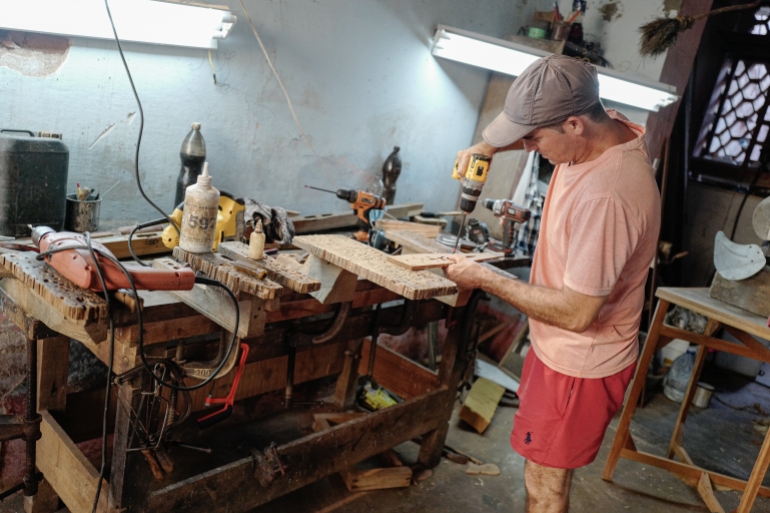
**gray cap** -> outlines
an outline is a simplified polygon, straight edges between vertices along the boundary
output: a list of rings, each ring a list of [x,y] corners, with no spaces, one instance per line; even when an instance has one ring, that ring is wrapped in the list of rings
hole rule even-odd
[[[600,101],[597,69],[587,62],[563,55],[552,55],[535,61],[516,78],[508,92],[503,112],[494,119],[482,133],[486,142],[495,147],[505,147],[522,138],[535,129],[552,125],[565,120],[570,116],[583,114]]]

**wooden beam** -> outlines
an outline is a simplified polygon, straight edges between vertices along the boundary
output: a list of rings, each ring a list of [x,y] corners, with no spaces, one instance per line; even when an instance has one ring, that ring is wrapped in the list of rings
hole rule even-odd
[[[373,376],[376,382],[400,397],[407,399],[414,398],[435,390],[439,387],[438,377],[436,373],[411,360],[387,347],[378,345]],[[371,347],[371,340],[367,339],[362,349],[358,370],[358,374],[366,375],[368,368],[368,360]]]
[[[70,337],[60,337],[42,340],[38,340],[38,403],[37,407],[38,411],[50,410],[63,411],[66,407],[67,383],[69,367],[70,345]]]
[[[37,465],[71,513],[90,513],[95,495],[99,474],[58,424],[48,412],[43,411],[41,427],[42,438],[37,442]],[[107,497],[108,483],[104,480],[98,506],[98,512],[108,512]]]
[[[443,388],[426,395],[307,436],[277,447],[277,452],[286,468],[286,474],[276,476],[274,481],[267,487],[260,486],[254,475],[254,459],[250,456],[186,480],[152,492],[145,511],[184,511],[188,513],[206,513],[216,510],[225,496],[232,511],[243,511],[260,505],[377,454],[403,442],[417,437],[437,428],[445,419],[446,404],[453,401],[456,391]]]
[[[710,512],[715,513],[726,513],[715,496],[711,481],[707,473],[702,473],[697,485],[697,490]]]

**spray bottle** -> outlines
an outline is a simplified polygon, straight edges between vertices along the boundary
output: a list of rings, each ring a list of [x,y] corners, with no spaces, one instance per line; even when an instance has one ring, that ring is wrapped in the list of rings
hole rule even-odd
[[[185,192],[183,213],[179,246],[183,250],[194,253],[208,253],[212,251],[216,233],[216,227],[220,194],[218,190],[211,185],[212,179],[208,172],[209,165],[207,161],[203,167],[203,173],[197,177],[197,183],[188,187]]]

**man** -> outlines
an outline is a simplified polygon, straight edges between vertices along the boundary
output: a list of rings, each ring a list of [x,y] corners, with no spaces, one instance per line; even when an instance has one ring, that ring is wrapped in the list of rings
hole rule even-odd
[[[536,61],[516,79],[508,94],[503,112],[483,131],[484,141],[458,154],[463,169],[474,152],[490,156],[499,151],[523,147],[538,152],[556,166],[547,194],[529,284],[506,278],[458,255],[444,273],[462,288],[480,288],[507,301],[529,317],[532,346],[525,360],[519,392],[521,401],[511,437],[512,448],[526,458],[527,513],[567,512],[572,471],[594,461],[609,423],[622,404],[625,391],[633,375],[638,355],[638,333],[648,268],[654,256],[660,225],[660,197],[644,143],[644,128],[601,106],[597,74],[593,65],[556,54]]]

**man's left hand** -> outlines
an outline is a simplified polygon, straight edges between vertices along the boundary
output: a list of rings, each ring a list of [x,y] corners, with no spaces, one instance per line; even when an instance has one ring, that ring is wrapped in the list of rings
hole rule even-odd
[[[485,268],[473,261],[461,255],[455,254],[447,256],[455,262],[444,269],[444,274],[447,278],[456,283],[459,289],[463,290],[481,288],[485,271],[486,272]]]

